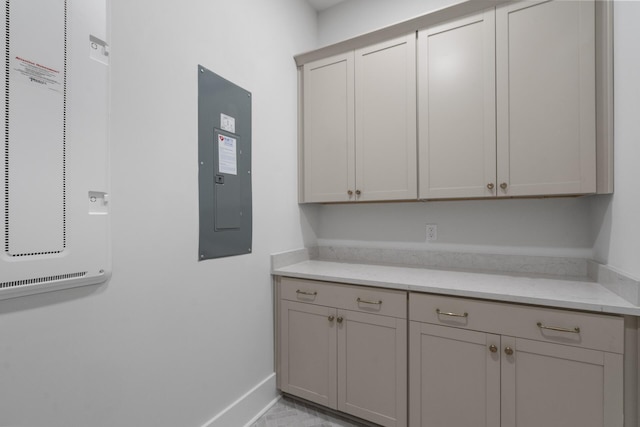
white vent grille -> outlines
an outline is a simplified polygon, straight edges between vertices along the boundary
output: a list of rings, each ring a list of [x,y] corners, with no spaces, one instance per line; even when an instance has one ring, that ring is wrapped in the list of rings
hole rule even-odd
[[[85,277],[87,274],[87,272],[78,272],[76,273],[71,273],[60,275],[44,277],[25,279],[7,282],[0,282],[0,289],[14,288],[21,286],[34,285],[45,286],[62,280],[66,280]]]

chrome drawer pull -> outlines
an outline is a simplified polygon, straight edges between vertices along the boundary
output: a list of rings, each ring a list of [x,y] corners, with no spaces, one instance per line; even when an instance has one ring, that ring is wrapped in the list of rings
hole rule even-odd
[[[580,328],[576,327],[572,329],[558,327],[550,326],[546,326],[541,323],[541,322],[538,322],[537,325],[540,329],[544,329],[549,330],[561,332],[574,333],[579,334],[580,332]]]
[[[455,317],[467,318],[469,313],[465,312],[462,314],[455,313],[449,312],[444,312],[437,308],[436,311],[437,314],[446,316]]]
[[[311,296],[315,296],[317,295],[317,291],[311,292],[304,291],[298,290],[296,290],[297,295],[298,294]]]
[[[381,300],[375,301],[365,300],[358,297],[357,300],[358,303],[370,304],[375,305],[381,305],[383,301]]]

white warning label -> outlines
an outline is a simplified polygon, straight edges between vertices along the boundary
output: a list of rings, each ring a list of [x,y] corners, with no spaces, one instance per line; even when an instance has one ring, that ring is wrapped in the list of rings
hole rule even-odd
[[[237,149],[236,138],[228,137],[229,136],[219,135],[218,153],[219,161],[218,169],[219,173],[237,175]]]
[[[64,76],[62,71],[51,68],[41,64],[36,61],[32,61],[18,56],[12,57],[10,74],[12,79],[18,81],[50,90],[62,93],[63,87]]]

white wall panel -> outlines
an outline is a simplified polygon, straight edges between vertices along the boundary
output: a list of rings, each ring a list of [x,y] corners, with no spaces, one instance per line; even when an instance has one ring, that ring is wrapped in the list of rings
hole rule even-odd
[[[111,266],[109,242],[109,212],[108,85],[107,0],[91,0],[80,2],[65,0],[25,0],[21,1],[6,1],[0,23],[5,37],[1,46],[5,63],[2,87],[5,98],[5,118],[2,122],[4,140],[0,163],[2,168],[0,202],[3,217],[0,226],[3,245],[0,255],[0,299],[32,293],[103,282],[109,277]]]

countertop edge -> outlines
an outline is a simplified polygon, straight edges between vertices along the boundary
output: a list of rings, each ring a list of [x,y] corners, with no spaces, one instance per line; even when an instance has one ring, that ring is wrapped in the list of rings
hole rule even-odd
[[[450,288],[428,285],[416,285],[399,280],[395,282],[357,277],[357,274],[339,274],[339,268],[372,268],[373,266],[365,264],[327,262],[324,261],[306,261],[271,270],[272,275],[285,277],[332,282],[399,290],[479,299],[518,304],[523,304],[565,309],[620,315],[640,316],[640,308],[625,300],[599,283],[589,282],[584,283],[597,287],[597,290],[617,301],[617,304],[580,301],[574,301],[563,299],[558,299],[514,293],[494,293],[483,290],[476,290],[469,288]],[[423,273],[431,271],[445,272],[449,274],[460,273],[461,277],[465,276],[486,275],[487,273],[460,272],[448,270],[417,269],[413,267],[390,267],[378,265],[374,268],[384,269],[396,269],[412,271],[419,270]],[[335,263],[335,271],[321,273],[303,271],[310,266],[322,266],[329,271]],[[567,285],[575,286],[578,282],[566,280]],[[514,281],[521,279],[531,279],[514,277]],[[565,281],[557,279],[556,281],[560,283]]]

